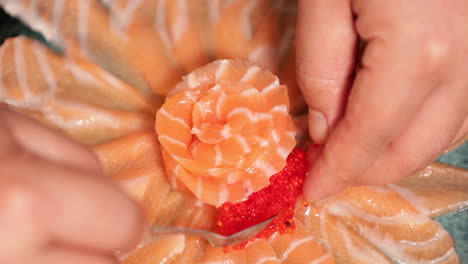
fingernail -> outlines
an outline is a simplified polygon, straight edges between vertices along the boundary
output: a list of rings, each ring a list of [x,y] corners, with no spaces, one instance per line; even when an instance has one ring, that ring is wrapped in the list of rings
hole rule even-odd
[[[323,143],[327,137],[328,129],[327,121],[323,113],[313,109],[309,109],[309,132],[311,137],[314,142],[319,143]]]

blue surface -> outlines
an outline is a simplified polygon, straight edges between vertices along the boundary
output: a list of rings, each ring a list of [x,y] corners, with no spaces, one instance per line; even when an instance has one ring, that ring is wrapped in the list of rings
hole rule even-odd
[[[456,248],[462,262],[463,263],[468,264],[468,209],[463,211],[443,216],[436,219],[441,223],[452,236],[454,239],[456,244]],[[451,165],[468,169],[468,142],[461,147],[454,151],[439,157],[438,161],[446,163]]]

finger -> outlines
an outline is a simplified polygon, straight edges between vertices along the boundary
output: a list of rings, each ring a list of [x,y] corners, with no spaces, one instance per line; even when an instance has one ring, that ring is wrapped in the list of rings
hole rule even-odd
[[[333,0],[303,0],[299,1],[297,33],[297,72],[299,85],[309,106],[309,128],[311,138],[316,142],[323,142],[341,115],[345,99],[355,64],[357,36],[354,30],[353,17],[349,1]]]
[[[359,177],[358,184],[371,184],[382,185],[396,182],[404,177],[425,167],[439,156],[449,145],[463,126],[463,122],[468,115],[468,92],[464,86],[454,88],[448,87],[439,88],[425,103],[409,127],[389,145],[372,167]]]
[[[345,115],[329,138],[322,154],[313,167],[305,184],[305,197],[310,200],[315,200],[334,193],[353,183],[353,181],[373,164],[388,145],[402,130],[406,128],[433,88],[432,79],[422,73],[419,67],[414,67],[415,62],[421,61],[416,47],[411,46],[404,38],[390,41],[379,39],[374,39],[368,43],[363,56],[362,67],[357,74],[349,99]]]
[[[47,231],[50,238],[66,244],[75,245],[98,250],[126,250],[132,248],[139,240],[143,232],[143,218],[139,207],[111,182],[104,178],[91,175],[82,171],[72,170],[67,167],[60,167],[52,163],[29,156],[21,155],[13,158],[6,164],[2,164],[5,175],[14,175],[3,180],[20,181],[16,186],[23,189],[31,185],[35,190],[26,189],[22,192],[34,197],[28,200],[34,201],[33,205],[24,206],[20,208],[26,214],[34,207],[33,211],[38,214],[33,217],[35,221],[34,228]]]
[[[42,213],[47,213],[47,208],[43,207],[41,202],[37,198],[43,194],[38,192],[37,188],[32,188],[32,185],[21,179],[10,180],[6,178],[9,172],[8,168],[4,168],[2,177],[0,177],[0,235],[0,263],[10,263],[22,256],[31,254],[37,248],[47,243],[48,239],[47,232],[43,228],[39,228],[37,222],[37,217]]]
[[[100,165],[94,153],[63,135],[55,131],[46,128],[34,121],[17,113],[3,110],[0,110],[0,117],[10,129],[11,133],[19,145],[27,151],[39,156],[56,162],[61,163],[95,172],[100,172]]]
[[[456,149],[468,141],[468,114],[461,127],[452,141],[450,145],[444,152],[447,152],[445,153],[452,151]]]
[[[28,263],[43,264],[64,264],[62,263],[73,264],[117,264],[118,262],[116,258],[110,255],[103,255],[93,254],[85,252],[73,250],[62,248],[53,248],[42,254],[38,256],[32,257],[26,262],[24,264]]]

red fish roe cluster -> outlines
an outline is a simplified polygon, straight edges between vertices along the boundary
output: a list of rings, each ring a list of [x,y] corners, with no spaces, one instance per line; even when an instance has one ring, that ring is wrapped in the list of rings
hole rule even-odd
[[[293,231],[295,227],[293,220],[294,210],[298,196],[301,194],[305,177],[308,167],[306,159],[306,154],[304,150],[296,148],[288,156],[285,168],[270,178],[270,185],[250,195],[248,200],[234,204],[228,202],[223,204],[220,208],[216,224],[218,232],[223,235],[230,235],[237,232],[259,223],[275,215],[278,215],[270,224],[267,228],[257,235],[256,238],[266,238],[277,232],[284,233]],[[243,248],[247,242],[237,246],[237,248]]]

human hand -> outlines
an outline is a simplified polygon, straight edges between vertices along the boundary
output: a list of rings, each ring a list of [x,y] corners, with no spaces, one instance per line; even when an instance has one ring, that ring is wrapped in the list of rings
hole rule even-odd
[[[89,263],[101,264],[118,263],[113,255],[113,250],[127,250],[136,244],[143,232],[142,215],[136,204],[126,197],[122,191],[101,175],[99,163],[91,152],[60,135],[47,129],[24,117],[4,110],[0,111],[0,263],[30,264]]]
[[[352,184],[374,184],[379,185],[392,183],[430,163],[447,147],[468,133],[468,2],[464,0],[442,1],[438,0],[386,1],[356,0],[301,0],[299,4],[297,43],[297,58],[298,80],[309,107],[310,136],[315,142],[324,143],[323,147],[312,149],[311,159],[315,159],[305,185],[305,196],[310,202],[332,194]],[[357,59],[357,48],[359,37],[366,42],[359,70],[354,72]]]

